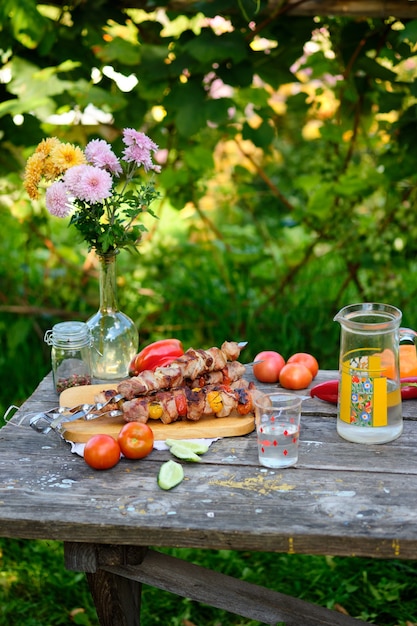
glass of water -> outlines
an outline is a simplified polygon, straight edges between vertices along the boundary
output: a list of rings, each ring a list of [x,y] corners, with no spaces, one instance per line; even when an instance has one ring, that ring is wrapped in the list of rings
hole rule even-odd
[[[278,469],[292,466],[296,464],[298,459],[299,437],[302,398],[294,394],[275,392],[263,394],[255,400],[255,415],[257,438],[259,461],[262,466]]]

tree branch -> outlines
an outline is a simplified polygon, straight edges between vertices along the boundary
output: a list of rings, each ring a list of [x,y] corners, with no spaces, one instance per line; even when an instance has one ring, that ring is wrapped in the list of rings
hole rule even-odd
[[[272,14],[285,13],[292,16],[333,16],[386,18],[390,17],[412,19],[417,19],[417,0],[273,0],[268,0],[261,10],[253,16],[254,19],[260,17],[267,18]],[[201,2],[197,0],[171,0],[167,3],[162,3],[160,8],[189,15],[194,15],[201,11]],[[149,12],[154,11],[158,8],[158,3],[147,0],[114,0],[112,4],[113,8],[119,9],[138,8]],[[225,2],[224,10],[218,12],[225,14],[235,14],[240,11],[238,2],[231,2],[228,6]],[[62,7],[68,7],[68,0],[46,0],[44,4]],[[215,0],[205,0],[209,3]]]
[[[246,159],[248,159],[255,169],[260,178],[263,180],[270,190],[282,203],[289,211],[295,210],[293,206],[278,188],[271,180],[267,175],[264,170],[260,167],[251,154],[246,151],[243,146],[239,139],[235,136],[235,142],[241,153]]]

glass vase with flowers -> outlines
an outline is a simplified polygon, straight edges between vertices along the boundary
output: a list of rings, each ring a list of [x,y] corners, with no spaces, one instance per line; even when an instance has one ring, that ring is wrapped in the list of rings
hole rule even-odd
[[[84,150],[70,143],[64,143],[54,137],[43,140],[29,158],[26,165],[24,184],[29,197],[35,200],[39,198],[41,187],[46,186],[45,201],[46,207],[51,215],[61,218],[70,217],[69,224],[74,226],[88,245],[88,249],[95,251],[99,264],[100,303],[98,311],[87,321],[90,331],[92,343],[92,372],[95,380],[112,380],[126,378],[130,361],[138,350],[138,331],[133,321],[119,310],[116,289],[116,261],[118,253],[124,248],[135,252],[146,228],[137,218],[145,212],[155,216],[149,205],[161,195],[155,189],[153,178],[145,183],[137,179],[138,169],[143,168],[145,172],[160,172],[160,166],[153,163],[153,155],[159,147],[145,134],[130,128],[125,128],[122,137],[124,147],[121,159],[117,157],[109,143],[101,139],[93,139],[86,146]]]

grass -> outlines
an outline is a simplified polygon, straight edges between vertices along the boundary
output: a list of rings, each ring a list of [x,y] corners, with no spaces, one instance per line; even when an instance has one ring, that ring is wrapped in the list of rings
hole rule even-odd
[[[201,565],[314,603],[341,611],[366,621],[384,626],[417,626],[417,562],[409,561],[350,558],[223,551],[209,551],[182,549],[166,549],[165,552]],[[63,548],[61,543],[52,541],[35,541],[0,539],[0,626],[56,626],[76,624],[83,626],[99,626],[84,574],[66,571],[63,564]],[[169,593],[143,586],[141,626],[259,626],[256,622],[180,598]]]

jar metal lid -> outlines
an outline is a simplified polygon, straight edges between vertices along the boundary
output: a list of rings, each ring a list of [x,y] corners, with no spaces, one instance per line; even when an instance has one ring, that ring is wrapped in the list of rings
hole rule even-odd
[[[46,331],[44,338],[44,340],[48,345],[62,347],[69,347],[74,348],[88,346],[91,342],[90,331],[88,326],[85,322],[72,321],[67,322],[62,322],[53,326],[52,330]]]

